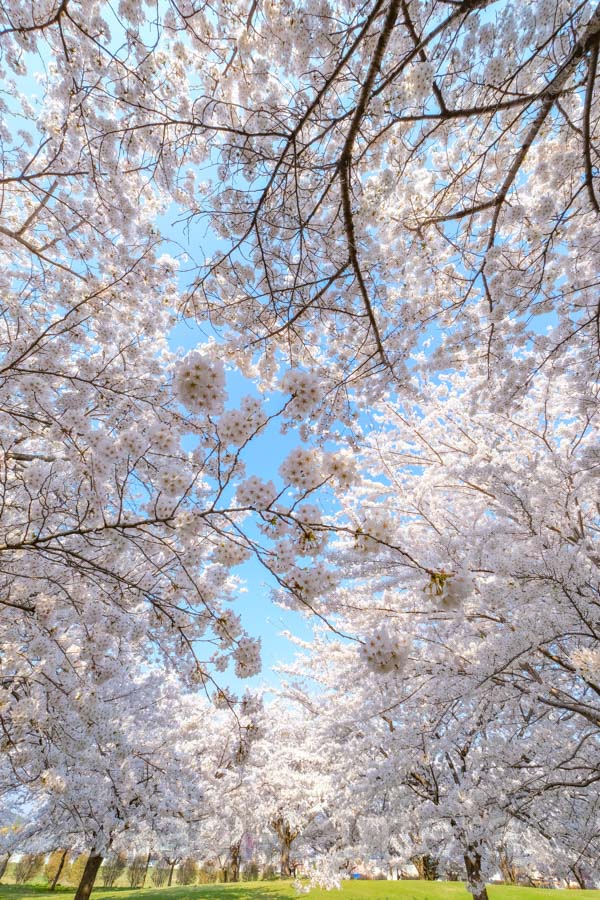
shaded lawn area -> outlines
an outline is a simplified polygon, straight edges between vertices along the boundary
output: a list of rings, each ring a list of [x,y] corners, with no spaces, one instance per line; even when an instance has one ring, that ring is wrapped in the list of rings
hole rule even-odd
[[[110,889],[99,887],[93,891],[93,900],[301,900],[305,895],[311,900],[334,900],[341,895],[335,891],[312,890],[308,895],[298,894],[290,882],[247,882],[243,883],[164,888],[149,887],[144,889],[114,888]],[[342,888],[343,900],[471,900],[471,895],[467,891],[463,883],[451,882],[400,881],[345,881]],[[600,891],[590,890],[549,890],[517,886],[489,886],[488,891],[491,900],[568,900],[600,900]],[[42,885],[0,885],[0,900],[29,900],[35,898],[49,900],[54,895],[59,900],[72,900],[75,893],[73,889],[60,888],[52,894]]]

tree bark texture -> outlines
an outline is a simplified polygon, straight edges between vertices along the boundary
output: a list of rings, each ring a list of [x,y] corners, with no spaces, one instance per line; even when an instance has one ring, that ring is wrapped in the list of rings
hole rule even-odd
[[[464,860],[468,884],[474,900],[489,900],[486,887],[481,878],[481,856],[473,846],[469,846],[464,855]]]
[[[437,879],[439,875],[439,869],[438,860],[429,854],[416,856],[411,859],[411,861],[415,866],[418,872],[420,879],[433,881]]]
[[[238,842],[230,847],[230,856],[231,882],[239,882],[240,866],[240,846],[241,842]]]
[[[94,885],[98,872],[103,860],[103,856],[92,851],[89,856],[80,882],[76,892],[74,900],[89,900],[90,895]]]
[[[6,870],[11,854],[6,852],[0,859],[0,880],[1,880]]]

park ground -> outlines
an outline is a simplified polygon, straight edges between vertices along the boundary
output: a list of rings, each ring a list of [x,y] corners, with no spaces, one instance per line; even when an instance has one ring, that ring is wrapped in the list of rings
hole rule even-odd
[[[208,885],[184,887],[135,889],[123,888],[110,889],[99,887],[93,891],[93,900],[295,900],[304,896],[311,900],[364,900],[470,900],[471,896],[462,883],[454,882],[400,881],[345,881],[342,888],[342,896],[336,891],[313,890],[308,894],[298,894],[291,882],[250,882],[225,885]],[[567,895],[573,900],[600,900],[600,891],[588,890],[581,891],[549,890],[516,886],[489,886],[488,891],[490,900],[567,900]],[[0,885],[0,900],[49,900],[53,895],[42,885]],[[74,889],[60,888],[54,895],[59,900],[73,900]]]

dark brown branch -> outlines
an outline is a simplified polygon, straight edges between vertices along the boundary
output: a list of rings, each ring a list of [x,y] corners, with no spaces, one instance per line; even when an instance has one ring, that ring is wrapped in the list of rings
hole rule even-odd
[[[376,77],[380,70],[382,61],[400,10],[400,0],[392,0],[388,9],[371,62],[346,138],[339,162],[339,172],[345,232],[347,237],[350,259],[374,336],[379,356],[384,365],[389,365],[376,319],[359,262],[351,198],[351,171],[353,147],[370,98],[371,91]]]

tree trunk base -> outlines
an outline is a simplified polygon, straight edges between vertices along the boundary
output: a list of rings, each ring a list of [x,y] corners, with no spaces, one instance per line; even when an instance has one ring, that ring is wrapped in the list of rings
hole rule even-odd
[[[82,877],[75,896],[74,900],[89,900],[90,895],[94,885],[96,877],[103,860],[103,856],[92,852],[88,858]]]

